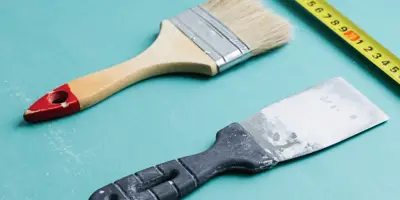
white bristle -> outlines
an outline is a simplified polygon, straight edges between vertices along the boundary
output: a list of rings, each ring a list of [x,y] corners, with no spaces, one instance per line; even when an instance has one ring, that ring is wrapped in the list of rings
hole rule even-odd
[[[291,26],[287,21],[266,8],[260,0],[210,0],[200,6],[207,10],[240,38],[248,46],[249,46],[253,55],[257,55],[288,43],[291,37],[290,30],[291,32]]]

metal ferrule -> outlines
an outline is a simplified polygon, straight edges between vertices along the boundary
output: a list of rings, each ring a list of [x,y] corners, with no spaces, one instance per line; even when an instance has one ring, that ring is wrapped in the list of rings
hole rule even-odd
[[[198,6],[188,10],[185,12],[170,19],[171,22],[217,63],[220,73],[241,62],[250,58],[251,56],[250,48],[242,41],[229,29],[207,11],[199,6]]]

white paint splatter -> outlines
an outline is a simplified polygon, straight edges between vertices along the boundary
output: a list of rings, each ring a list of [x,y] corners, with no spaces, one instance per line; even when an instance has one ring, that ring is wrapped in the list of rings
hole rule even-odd
[[[61,106],[64,108],[68,107],[69,104],[65,102],[64,102],[60,104],[62,105]]]
[[[66,174],[71,174],[74,176],[78,176],[85,171],[82,166],[83,162],[82,157],[89,155],[95,155],[94,151],[99,148],[89,148],[81,153],[76,153],[73,149],[72,145],[73,141],[65,139],[65,136],[68,135],[77,134],[77,129],[73,128],[69,131],[57,128],[52,122],[48,123],[47,128],[43,133],[43,135],[47,140],[48,145],[54,150],[62,157],[64,162],[63,169]],[[28,106],[32,103],[32,99],[19,85],[14,85],[5,79],[3,82],[6,86],[6,91],[10,97],[15,98],[25,105],[23,106]],[[48,176],[51,174],[47,171],[44,175]],[[63,106],[68,106],[67,104]]]
[[[10,81],[5,80],[4,83],[6,85],[7,91],[10,97],[14,97],[14,96],[19,99],[22,103],[27,104],[28,104],[32,103],[32,99],[28,97],[28,96],[25,91],[21,89],[20,86],[16,85],[13,85],[8,82]]]
[[[77,163],[82,164],[82,162],[80,158],[80,155],[76,153],[72,150],[72,146],[70,144],[71,142],[65,140],[63,136],[66,135],[66,132],[60,129],[54,127],[53,125],[49,124],[47,127],[48,131],[44,133],[44,136],[48,139],[48,143],[54,148],[54,150],[58,151],[60,155],[65,155],[69,157],[66,160],[66,162],[71,162],[71,158],[72,159]]]

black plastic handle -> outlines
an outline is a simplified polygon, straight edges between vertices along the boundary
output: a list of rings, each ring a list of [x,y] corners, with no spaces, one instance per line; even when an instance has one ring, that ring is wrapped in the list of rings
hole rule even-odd
[[[188,194],[215,176],[227,171],[237,171],[254,173],[268,169],[274,166],[277,162],[272,158],[259,146],[251,135],[238,123],[233,123],[218,132],[216,141],[212,147],[206,151],[202,153],[170,161],[138,172],[123,178],[98,190],[92,194],[89,200],[176,200],[181,198]]]

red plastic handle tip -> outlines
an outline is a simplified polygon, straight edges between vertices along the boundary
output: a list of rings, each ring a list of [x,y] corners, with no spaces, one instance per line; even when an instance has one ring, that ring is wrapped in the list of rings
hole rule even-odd
[[[80,105],[78,100],[74,94],[72,93],[68,84],[62,86],[45,95],[38,100],[33,104],[31,106],[24,114],[24,118],[26,122],[34,123],[51,120],[69,115],[80,111]]]

